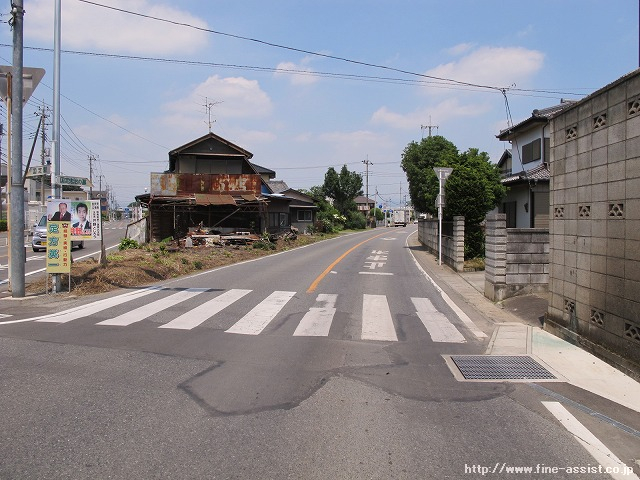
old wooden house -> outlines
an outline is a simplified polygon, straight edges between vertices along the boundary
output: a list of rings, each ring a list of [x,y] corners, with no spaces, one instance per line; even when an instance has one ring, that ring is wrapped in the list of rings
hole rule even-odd
[[[251,163],[252,153],[211,132],[204,136],[169,152],[169,169],[161,173],[151,173],[149,193],[135,197],[140,203],[148,208],[148,238],[152,241],[159,241],[167,237],[179,238],[196,228],[201,228],[210,233],[223,233],[244,232],[261,233],[266,231],[273,233],[291,228],[291,217],[290,204],[300,202],[291,196],[274,192],[269,185],[269,180],[275,177],[275,172]],[[309,221],[313,222],[315,210],[311,208],[312,213]]]

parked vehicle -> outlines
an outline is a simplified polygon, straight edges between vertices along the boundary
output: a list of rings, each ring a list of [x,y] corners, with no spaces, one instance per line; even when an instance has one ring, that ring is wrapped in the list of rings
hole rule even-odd
[[[395,226],[400,226],[404,227],[406,226],[408,222],[409,212],[408,210],[403,210],[397,209],[393,211],[392,218],[392,224]]]
[[[42,251],[46,250],[47,224],[47,219],[46,215],[43,215],[38,223],[34,227],[34,232],[32,242],[32,248],[34,252]],[[84,248],[84,241],[72,241],[71,248],[78,247],[76,248],[80,249]]]

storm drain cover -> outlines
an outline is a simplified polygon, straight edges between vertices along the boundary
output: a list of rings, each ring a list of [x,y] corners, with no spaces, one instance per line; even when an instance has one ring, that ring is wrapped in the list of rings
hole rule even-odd
[[[514,356],[474,355],[451,355],[450,357],[466,380],[540,380],[557,379],[554,375],[531,357],[522,355]]]

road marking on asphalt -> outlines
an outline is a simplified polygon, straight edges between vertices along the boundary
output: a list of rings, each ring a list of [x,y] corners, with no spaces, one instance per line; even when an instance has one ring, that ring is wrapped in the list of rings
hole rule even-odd
[[[434,342],[453,343],[465,343],[466,341],[464,337],[453,324],[449,321],[445,315],[437,310],[428,298],[411,298],[412,301],[417,311],[418,316],[429,333]]]
[[[313,293],[319,284],[326,275],[333,270],[334,267],[341,261],[350,253],[362,245],[368,242],[385,234],[384,232],[380,234],[372,237],[359,243],[346,251],[325,269],[312,283],[308,289],[306,293]]]
[[[366,340],[396,341],[398,340],[387,300],[386,295],[373,295],[363,294],[362,332],[361,339]]]
[[[246,295],[252,290],[233,289],[223,293],[191,310],[188,311],[166,324],[160,326],[159,328],[178,329],[189,330],[199,325]]]
[[[114,297],[109,298],[56,313],[28,319],[30,321],[64,323],[83,317],[88,316],[143,296],[159,291],[163,287],[151,287],[144,289],[130,292]]]
[[[336,310],[335,306],[337,299],[337,294],[319,294],[316,299],[316,304],[320,306],[310,308],[304,316],[295,331],[293,336],[328,336],[330,329]]]
[[[225,332],[232,333],[250,335],[258,335],[275,317],[286,304],[297,292],[275,291],[252,309],[252,310]]]
[[[477,327],[473,322],[451,299],[426,272],[419,263],[409,248],[409,250],[415,264],[418,269],[440,294],[443,299],[450,307],[454,311],[458,317],[473,334],[478,338],[486,338],[487,336],[484,332]],[[414,232],[407,237],[406,243],[408,246],[408,237],[418,232]]]
[[[189,288],[140,307],[110,319],[97,323],[97,325],[120,326],[126,326],[143,320],[153,315],[202,293],[209,289],[203,288]]]
[[[542,401],[542,403],[551,413],[576,439],[596,460],[600,465],[615,473],[609,473],[615,479],[638,479],[639,477],[612,452],[580,422],[559,402]]]

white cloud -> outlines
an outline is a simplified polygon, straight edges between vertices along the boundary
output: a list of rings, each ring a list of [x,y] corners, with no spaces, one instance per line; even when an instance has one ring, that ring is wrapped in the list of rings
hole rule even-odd
[[[64,49],[78,49],[148,55],[191,54],[206,46],[209,37],[206,32],[84,3],[63,1],[61,13],[61,41]],[[172,5],[159,3],[149,0],[105,0],[103,3],[115,8],[203,28],[208,27],[204,21],[175,6],[180,5],[174,1]],[[25,40],[52,43],[54,19],[54,3],[50,0],[34,0],[25,5]]]
[[[313,74],[313,70],[308,65],[311,60],[311,57],[305,57],[297,64],[293,62],[282,62],[278,64],[276,68],[280,71],[273,74],[277,77],[287,77],[292,85],[308,85],[318,82],[319,77]],[[295,73],[284,73],[287,71],[295,71]]]
[[[446,50],[447,53],[452,56],[458,56],[463,54],[473,49],[475,45],[476,44],[470,43],[462,43],[457,45],[456,45]]]
[[[163,106],[170,116],[182,116],[188,118],[198,118],[202,120],[207,120],[207,110],[204,103],[211,104],[212,118],[252,118],[263,117],[269,114],[273,108],[270,98],[260,87],[258,81],[239,77],[222,77],[215,75],[195,87],[186,97],[168,103]]]
[[[528,80],[542,68],[544,57],[543,53],[535,50],[531,50],[519,47],[481,47],[471,52],[457,61],[438,66],[426,72],[426,75],[479,85],[502,87]]]
[[[416,130],[422,126],[430,123],[428,118],[433,118],[435,123],[445,123],[463,117],[476,117],[482,115],[491,109],[490,105],[481,103],[464,103],[456,98],[450,98],[433,106],[423,107],[408,113],[399,113],[391,111],[386,107],[382,107],[375,112],[372,116],[371,121],[376,124],[385,125],[389,127],[404,130]]]

